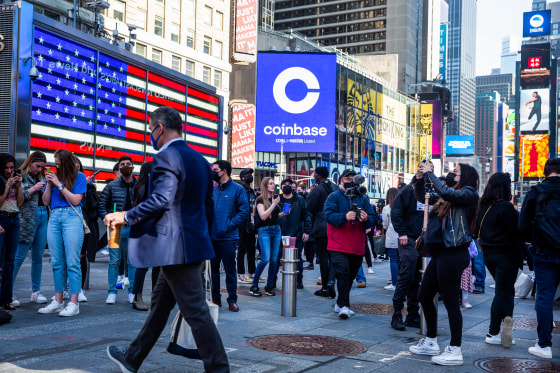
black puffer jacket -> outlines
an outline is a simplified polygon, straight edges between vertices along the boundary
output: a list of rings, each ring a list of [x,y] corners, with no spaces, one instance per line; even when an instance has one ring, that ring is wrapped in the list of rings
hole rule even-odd
[[[441,197],[446,203],[452,203],[449,217],[445,217],[439,222],[432,222],[441,225],[443,236],[443,245],[448,248],[461,246],[470,243],[472,239],[470,228],[470,224],[475,217],[479,197],[477,191],[473,188],[469,186],[456,190],[447,186],[432,172],[428,172],[424,175],[430,180],[436,193],[431,193],[430,205],[434,205]],[[414,178],[413,183],[417,200],[424,203],[425,197],[424,179],[418,180]],[[440,218],[435,214],[431,213],[428,223],[428,234],[430,231],[430,220]],[[438,244],[435,242],[431,242],[430,237],[426,237],[425,244]]]
[[[99,215],[101,219],[104,219],[106,215],[114,210],[114,204],[116,204],[116,211],[124,211],[127,193],[127,185],[123,182],[122,177],[109,183],[104,189],[99,200]],[[131,207],[133,204],[134,186],[136,182],[136,178],[134,176],[132,182],[128,184],[129,194],[131,201]]]
[[[324,212],[325,201],[331,193],[338,190],[338,187],[329,181],[318,184],[310,194],[307,200],[307,208],[313,217],[311,234],[312,238],[327,237],[327,224]]]

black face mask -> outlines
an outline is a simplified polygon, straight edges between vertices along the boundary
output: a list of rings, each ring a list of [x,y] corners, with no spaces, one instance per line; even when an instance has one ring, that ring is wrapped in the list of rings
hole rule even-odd
[[[357,185],[353,182],[348,182],[350,183],[344,183],[343,185],[345,190],[347,190]]]
[[[456,176],[456,174],[452,172],[449,172],[446,176],[445,181],[448,186],[451,187],[455,186],[458,183],[454,180]]]
[[[291,194],[292,194],[293,188],[292,190],[292,186],[288,185],[286,185],[282,187],[282,189],[283,193],[288,195]]]
[[[244,179],[248,184],[249,182],[249,184],[253,182],[254,179],[252,175],[249,175],[245,177]]]
[[[220,181],[221,177],[219,176],[219,172],[213,171],[213,175],[212,177],[214,181],[218,183]]]

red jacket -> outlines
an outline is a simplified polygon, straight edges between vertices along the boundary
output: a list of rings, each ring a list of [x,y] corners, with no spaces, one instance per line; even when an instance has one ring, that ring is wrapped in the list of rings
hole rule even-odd
[[[338,227],[331,224],[327,223],[327,228],[328,244],[327,248],[328,250],[363,256],[365,252],[365,247],[366,233],[361,223],[357,222],[353,224],[347,221]]]

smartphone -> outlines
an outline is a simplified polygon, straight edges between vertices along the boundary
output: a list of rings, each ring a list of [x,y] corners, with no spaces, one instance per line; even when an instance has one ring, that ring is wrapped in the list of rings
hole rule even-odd
[[[273,197],[273,199],[275,199],[279,197],[279,195],[278,194],[274,194]]]
[[[19,175],[21,175],[22,172],[21,169],[15,169],[14,172],[14,176]]]
[[[48,173],[52,173],[52,171],[50,167],[45,167],[45,171]]]

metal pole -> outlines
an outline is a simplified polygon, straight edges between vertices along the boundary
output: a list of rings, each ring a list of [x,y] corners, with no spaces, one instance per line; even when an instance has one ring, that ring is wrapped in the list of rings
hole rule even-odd
[[[298,270],[297,272],[298,254],[298,250],[295,246],[296,238],[294,237],[282,236],[282,242],[284,250],[283,252],[282,289],[282,301],[281,316],[296,317],[297,295],[297,289],[296,289]]]
[[[77,4],[77,0],[74,0],[73,5],[73,12],[72,16],[73,20],[73,28],[76,28],[76,14]]]

